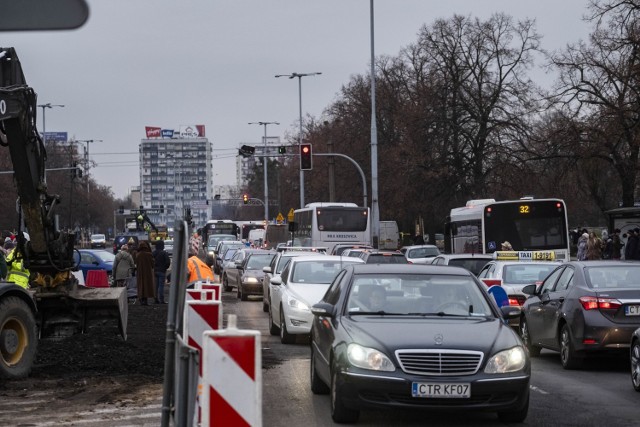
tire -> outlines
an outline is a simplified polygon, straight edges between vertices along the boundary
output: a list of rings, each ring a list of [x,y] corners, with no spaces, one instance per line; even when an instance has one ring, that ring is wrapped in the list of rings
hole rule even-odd
[[[634,389],[638,392],[640,392],[640,341],[636,339],[632,346],[631,351],[631,378]]]
[[[311,390],[313,394],[329,394],[330,388],[318,377],[316,369],[315,354],[312,347],[311,353],[310,364],[310,382]]]
[[[36,356],[37,346],[37,327],[34,315],[27,303],[15,296],[7,296],[0,300],[0,336],[3,336],[0,340],[0,378],[13,379],[25,378],[29,375]]]
[[[271,308],[270,306],[268,313],[269,324],[269,328],[270,334],[274,336],[278,336],[280,332],[280,328],[275,325],[273,321]]]
[[[248,295],[245,294],[242,290],[242,284],[238,284],[240,285],[238,287],[241,301],[248,301]]]
[[[541,347],[533,345],[531,341],[531,337],[530,332],[528,325],[524,316],[520,319],[520,335],[525,346],[529,353],[530,357],[538,357],[541,351]]]
[[[572,339],[568,325],[564,324],[562,327],[560,335],[560,355],[561,361],[563,368],[568,370],[577,369],[581,367],[583,362],[583,358],[578,355],[576,351],[572,342]]]
[[[230,291],[232,290],[232,286],[231,288],[228,283],[228,279],[226,275],[223,275],[223,287],[224,291]]]
[[[283,308],[281,306],[280,313],[280,339],[282,344],[293,344],[295,341],[295,335],[289,334],[286,327],[286,324],[284,316]]]
[[[337,369],[332,366],[331,373],[330,402],[332,420],[337,423],[356,423],[359,417],[360,411],[347,408],[342,401],[342,394],[337,383]]]
[[[527,396],[525,405],[521,408],[516,410],[508,411],[498,412],[498,417],[501,422],[506,423],[521,423],[527,418],[529,406],[529,395],[527,390]]]
[[[269,306],[266,302],[266,301],[263,300],[262,308],[265,313],[269,311]]]

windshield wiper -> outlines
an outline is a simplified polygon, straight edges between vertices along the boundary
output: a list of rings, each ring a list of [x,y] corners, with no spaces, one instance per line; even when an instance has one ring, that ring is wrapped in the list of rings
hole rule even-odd
[[[350,316],[351,315],[402,315],[405,313],[397,313],[387,312],[383,310],[379,310],[381,311],[349,311]]]

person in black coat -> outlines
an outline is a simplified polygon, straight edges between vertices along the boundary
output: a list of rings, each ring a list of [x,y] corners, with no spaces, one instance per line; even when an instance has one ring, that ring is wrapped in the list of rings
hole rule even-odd
[[[156,292],[156,296],[155,300],[156,304],[166,304],[164,297],[164,285],[166,281],[166,273],[170,266],[171,262],[170,258],[166,250],[164,250],[164,241],[160,240],[155,242],[155,249],[153,253],[154,261],[154,269]]]

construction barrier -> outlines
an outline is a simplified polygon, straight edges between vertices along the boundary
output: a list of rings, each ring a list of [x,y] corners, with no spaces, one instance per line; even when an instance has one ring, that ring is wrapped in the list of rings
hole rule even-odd
[[[220,299],[216,297],[216,290],[187,289],[186,292],[186,296],[185,301],[220,301]]]
[[[215,291],[215,300],[221,300],[222,285],[219,283],[214,283],[207,280],[208,281],[204,282],[199,281],[195,283],[194,289],[199,290],[197,289],[204,290],[211,290]]]
[[[236,326],[236,315],[229,315],[227,329],[205,332],[203,338],[203,378],[202,425],[211,427],[218,426],[251,426],[258,427],[262,425],[262,410],[261,343],[259,331],[251,330],[239,330]]]

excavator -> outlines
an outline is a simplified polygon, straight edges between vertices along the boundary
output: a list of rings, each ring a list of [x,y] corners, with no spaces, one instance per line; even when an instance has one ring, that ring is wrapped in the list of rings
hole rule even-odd
[[[46,149],[36,127],[37,93],[27,85],[21,65],[14,48],[0,48],[0,145],[8,149],[13,166],[15,183],[19,198],[19,231],[15,250],[30,273],[28,290],[9,282],[0,282],[0,378],[21,378],[29,375],[36,356],[38,340],[52,336],[60,337],[89,332],[94,322],[106,326],[105,318],[116,324],[122,337],[126,340],[128,307],[126,288],[92,288],[81,286],[73,273],[78,267],[74,259],[75,235],[58,229],[56,208],[60,203],[60,196],[48,194],[45,176]]]

